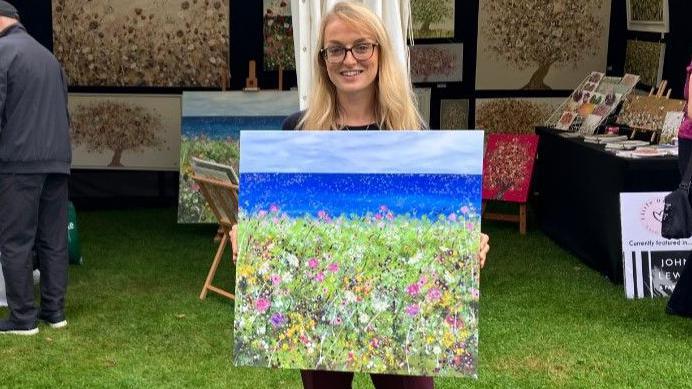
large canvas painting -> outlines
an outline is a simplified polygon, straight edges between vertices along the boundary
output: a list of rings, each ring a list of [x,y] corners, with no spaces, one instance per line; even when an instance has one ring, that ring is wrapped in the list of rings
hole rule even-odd
[[[463,77],[463,44],[459,43],[445,43],[443,44],[417,44],[410,47],[411,77],[412,81],[417,83],[426,82],[461,82]]]
[[[284,119],[299,109],[297,92],[263,91],[259,92],[183,92],[182,129],[179,133],[181,146],[179,155],[180,165],[178,214],[178,223],[211,223],[215,221],[212,211],[206,203],[198,187],[191,179],[192,169],[189,161],[194,157],[228,165],[237,173],[239,160],[239,135],[241,130],[280,130]]]
[[[627,15],[627,30],[655,32],[665,33],[669,32],[669,7],[668,0],[626,0],[627,7],[626,11]]]
[[[547,119],[556,107],[560,105],[564,100],[563,98],[493,98],[489,99],[476,99],[475,126],[486,131],[486,133],[498,133],[531,134],[535,132],[535,126],[542,125]]]
[[[477,256],[479,244],[483,135],[481,131],[243,132],[241,138],[239,257],[237,265],[233,360],[236,365],[261,367],[445,376],[475,376],[477,371],[478,337],[479,266]]]
[[[146,86],[169,87],[219,87],[228,71],[229,39],[229,0],[180,0],[176,1],[160,0],[52,0],[53,49],[56,56],[64,67],[72,86]]]
[[[291,0],[263,0],[264,11],[263,20],[264,48],[264,70],[291,70],[295,69],[295,61],[292,18],[291,11]]]
[[[519,135],[511,134],[490,134],[488,138],[484,162],[483,195],[483,200],[498,200],[523,203],[527,202],[538,144],[538,136],[530,134]]]
[[[554,1],[550,0],[480,0],[476,78],[476,90],[502,90],[525,89],[529,90],[552,89],[574,89],[584,76],[594,70],[606,72],[611,0]]]
[[[640,75],[640,83],[647,87],[657,86],[662,78],[663,67],[665,52],[665,44],[657,42],[650,42],[634,40],[627,40],[624,70],[626,73]]]
[[[413,27],[413,39],[439,38],[454,38],[455,0],[411,0],[411,11]]]
[[[178,170],[179,141],[181,102],[180,95],[83,94],[71,93],[68,99],[71,124],[72,168],[97,169],[149,170]]]

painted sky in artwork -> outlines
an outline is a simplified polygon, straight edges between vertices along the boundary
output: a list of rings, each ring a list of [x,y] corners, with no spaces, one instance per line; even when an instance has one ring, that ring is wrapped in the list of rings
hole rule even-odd
[[[183,92],[183,117],[197,116],[287,116],[299,110],[298,93],[290,91],[263,91],[259,92]]]
[[[482,156],[479,151],[483,149],[483,133],[479,131],[466,131],[462,133],[454,131],[445,131],[359,132],[344,131],[340,132],[310,131],[295,132],[254,131],[241,133],[241,142],[250,148],[253,153],[244,153],[241,148],[241,173],[260,172],[289,173],[295,172],[312,173],[377,173],[482,174],[480,169]],[[290,165],[284,162],[291,161]]]

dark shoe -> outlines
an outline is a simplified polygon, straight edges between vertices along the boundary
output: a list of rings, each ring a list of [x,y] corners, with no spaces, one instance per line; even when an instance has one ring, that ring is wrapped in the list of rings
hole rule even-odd
[[[67,321],[65,317],[64,313],[55,313],[51,314],[40,312],[38,316],[39,320],[43,321],[47,324],[52,328],[62,328],[67,326]]]
[[[28,335],[33,335],[38,334],[39,330],[35,323],[32,327],[32,325],[19,325],[9,320],[2,320],[0,323],[0,334]]]
[[[684,317],[688,318],[692,318],[692,312],[685,312],[679,311],[675,309],[668,305],[667,305],[665,309],[666,314],[676,316]]]

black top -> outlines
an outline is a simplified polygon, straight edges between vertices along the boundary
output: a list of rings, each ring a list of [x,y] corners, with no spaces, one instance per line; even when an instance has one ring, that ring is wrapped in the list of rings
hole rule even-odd
[[[30,36],[22,25],[17,23],[0,32],[0,173],[34,174],[51,173],[59,173],[70,174],[71,151],[67,106],[67,82],[61,67],[54,55]]]
[[[306,111],[300,111],[292,114],[286,118],[282,124],[282,130],[301,130],[298,128],[298,124],[305,112]],[[379,130],[378,124],[374,123],[369,124],[361,126],[345,126],[342,130],[356,131],[375,130]]]

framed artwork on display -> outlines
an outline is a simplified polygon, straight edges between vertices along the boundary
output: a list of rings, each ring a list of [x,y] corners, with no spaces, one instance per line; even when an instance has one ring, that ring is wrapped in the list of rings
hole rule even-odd
[[[461,82],[463,77],[463,43],[443,43],[441,44],[418,44],[410,46],[411,76],[412,82],[417,83],[436,82],[440,83],[447,82]]]
[[[418,39],[437,38],[453,38],[455,31],[455,0],[410,0],[411,11],[413,27],[413,37],[416,41]]]
[[[627,40],[624,69],[625,73],[636,74],[640,76],[639,82],[648,89],[653,86],[657,86],[662,79],[665,51],[665,44],[657,42],[650,42],[634,40]]]
[[[279,69],[286,70],[295,70],[295,60],[292,17],[291,12],[291,0],[263,0],[263,13],[264,55],[264,70],[270,71]]]
[[[440,102],[440,129],[469,129],[469,101],[466,99],[442,99]]]
[[[198,186],[191,180],[192,168],[190,162],[193,157],[231,166],[233,171],[239,171],[239,137],[241,131],[266,130],[280,130],[284,119],[291,114],[298,111],[298,94],[294,91],[284,91],[237,92],[184,92],[182,100],[182,125],[177,133],[180,144],[179,163],[180,169],[178,211],[178,223],[213,223],[215,219],[213,213],[204,200]]]
[[[535,90],[554,89],[571,90],[580,82],[583,75],[595,69],[605,73],[607,64],[608,42],[610,20],[611,0],[554,1],[536,0],[480,0],[475,88],[479,90]]]
[[[171,2],[163,0],[131,0],[125,1],[103,0],[52,0],[53,52],[64,68],[71,86],[183,87],[220,87],[227,77],[229,66],[229,0]]]
[[[237,263],[233,358],[236,366],[442,376],[476,376],[478,352],[478,284],[483,133],[479,131],[248,131],[241,133],[240,208],[238,231],[239,258]]]
[[[171,171],[178,170],[178,165],[181,100],[180,95],[118,94],[96,94],[70,93],[68,99],[71,125],[72,169],[101,169]]]
[[[528,196],[538,144],[538,136],[534,134],[488,134],[484,161],[483,188],[483,200],[499,200],[511,202],[526,203]]]
[[[652,32],[665,33],[669,32],[669,7],[668,0],[626,0],[627,28],[628,30]]]
[[[414,88],[414,92],[416,96],[417,100],[417,104],[418,110],[426,124],[429,126],[430,122],[430,115],[431,93],[431,88]]]
[[[535,127],[544,123],[551,113],[563,100],[563,98],[488,98],[486,99],[476,99],[475,123],[475,127],[482,129],[489,133],[535,134]]]

